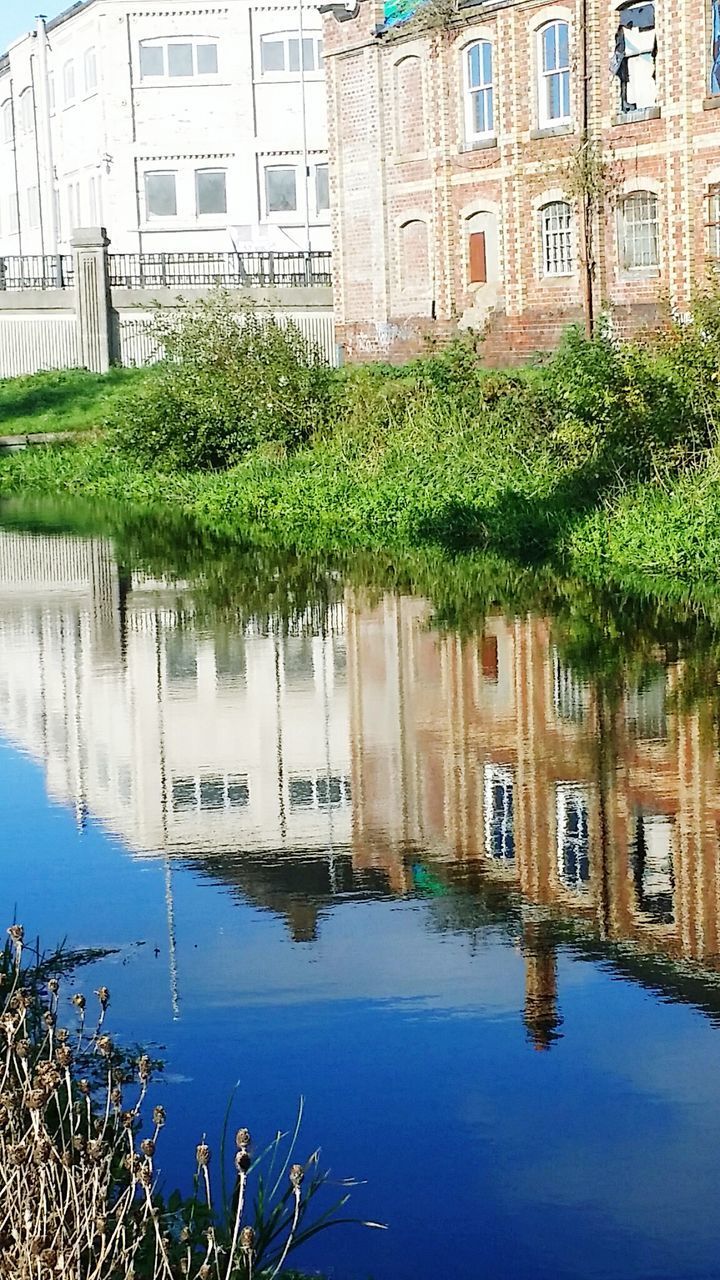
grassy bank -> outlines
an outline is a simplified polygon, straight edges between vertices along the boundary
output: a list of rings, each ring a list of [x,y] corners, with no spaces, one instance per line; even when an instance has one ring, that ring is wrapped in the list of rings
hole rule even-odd
[[[190,314],[180,339],[172,332],[168,361],[150,376],[140,377],[118,401],[102,441],[15,456],[0,462],[0,495],[70,495],[180,513],[200,529],[269,548],[332,552],[353,549],[400,551],[432,546],[453,552],[481,547],[521,563],[552,564],[590,579],[661,585],[668,591],[713,590],[720,584],[720,454],[720,303],[706,298],[691,324],[674,324],[646,339],[620,345],[604,335],[591,343],[572,333],[560,354],[543,364],[511,375],[484,372],[469,341],[400,369],[378,366],[332,373],[315,365],[298,340],[245,327],[242,352],[238,352],[237,326],[222,302]]]
[[[44,371],[25,377],[0,380],[0,435],[93,430],[102,427],[109,417],[116,413],[125,393],[149,375],[143,371],[132,369],[114,369],[104,376],[79,370]]]

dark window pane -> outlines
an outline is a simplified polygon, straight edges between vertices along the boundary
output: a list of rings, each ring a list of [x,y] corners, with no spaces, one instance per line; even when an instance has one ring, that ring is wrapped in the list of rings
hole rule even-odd
[[[175,778],[172,784],[172,807],[175,812],[182,812],[193,811],[196,807],[196,791],[194,778]]]
[[[147,214],[151,216],[173,216],[177,215],[176,181],[175,174],[146,174],[145,181]]]
[[[313,806],[313,784],[311,779],[307,778],[291,778],[289,782],[289,796],[291,809],[310,808]]]
[[[196,176],[197,214],[202,215],[223,214],[227,213],[226,178],[225,171],[200,171]]]
[[[228,779],[228,785],[227,790],[228,802],[230,806],[239,808],[248,806],[249,800],[249,787],[247,778],[244,776],[230,776]]]
[[[224,782],[221,776],[210,776],[200,779],[200,807],[205,810],[215,810],[224,808]]]

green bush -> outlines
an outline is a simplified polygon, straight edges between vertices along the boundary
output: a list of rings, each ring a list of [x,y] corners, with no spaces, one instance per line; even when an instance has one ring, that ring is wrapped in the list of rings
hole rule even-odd
[[[116,418],[120,449],[142,463],[185,469],[223,469],[235,463],[253,447],[271,444],[290,451],[306,440],[325,418],[329,407],[332,373],[316,348],[293,323],[282,323],[255,308],[238,308],[227,294],[219,293],[208,299],[186,306],[177,317],[158,312],[149,325],[150,335],[164,354],[154,377],[126,400]]]

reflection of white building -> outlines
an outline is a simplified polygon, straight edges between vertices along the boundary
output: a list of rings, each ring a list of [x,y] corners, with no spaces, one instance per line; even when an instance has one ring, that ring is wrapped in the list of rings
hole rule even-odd
[[[51,796],[99,819],[137,853],[198,855],[259,849],[326,851],[349,843],[351,826],[350,742],[343,607],[331,612],[327,634],[266,634],[255,629],[204,631],[196,624],[189,593],[179,587],[122,577],[107,543],[0,532],[0,732],[44,763]]]
[[[17,39],[0,59],[0,255],[66,252],[76,226],[106,225],[116,252],[208,250],[261,247],[283,250],[330,248],[326,113],[320,18],[315,6],[242,0],[186,5],[176,0],[155,7],[144,0],[81,0],[52,21]]]

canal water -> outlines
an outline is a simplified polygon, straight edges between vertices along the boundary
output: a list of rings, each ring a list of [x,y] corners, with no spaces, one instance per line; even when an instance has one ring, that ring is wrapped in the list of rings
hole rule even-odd
[[[720,637],[710,617],[537,580],[490,567],[432,566],[400,580],[397,565],[274,564],[271,556],[198,544],[182,549],[174,535],[118,522],[87,537],[9,511],[0,532],[0,794],[3,916],[50,943],[113,948],[112,953],[73,979],[89,995],[103,981],[111,988],[110,1031],[158,1049],[167,1069],[153,1087],[169,1113],[159,1158],[167,1187],[189,1182],[196,1143],[205,1132],[213,1149],[234,1086],[233,1126],[248,1124],[258,1146],[292,1123],[303,1096],[302,1153],[319,1147],[334,1176],[363,1179],[350,1204],[356,1215],[387,1222],[387,1232],[344,1226],[318,1237],[297,1262],[342,1280],[465,1280],[520,1276],[540,1280],[696,1280],[720,1276],[720,783],[717,723]]]

